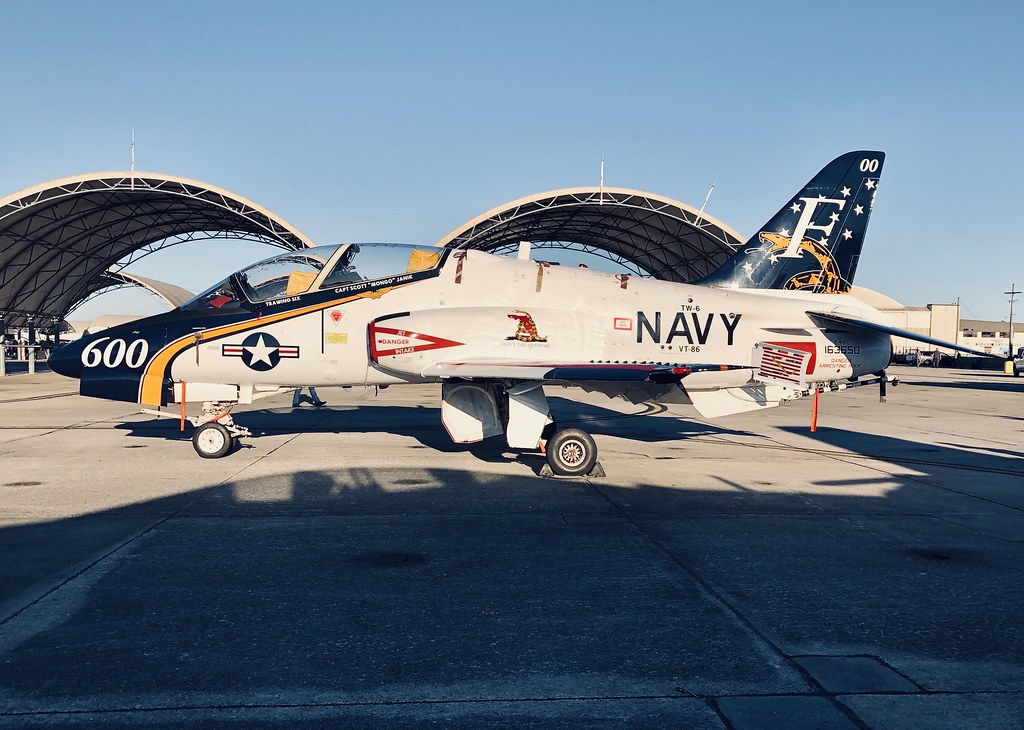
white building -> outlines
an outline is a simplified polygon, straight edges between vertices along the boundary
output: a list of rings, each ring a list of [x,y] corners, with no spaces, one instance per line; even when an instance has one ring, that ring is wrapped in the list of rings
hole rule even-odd
[[[852,293],[865,302],[885,313],[893,326],[919,334],[959,344],[993,354],[1007,355],[1009,344],[1009,323],[960,318],[960,304],[932,304],[922,307],[905,307],[894,299],[865,288],[854,287]],[[936,349],[928,345],[903,338],[893,337],[894,350],[897,355]],[[1024,322],[1014,322],[1014,349],[1024,345]],[[937,348],[950,355],[955,354],[942,348]]]

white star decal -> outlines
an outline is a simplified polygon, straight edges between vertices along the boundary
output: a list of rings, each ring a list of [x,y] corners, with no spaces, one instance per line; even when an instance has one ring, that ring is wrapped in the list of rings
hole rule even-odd
[[[792,206],[790,208],[791,211],[795,213],[799,213],[801,209],[800,205],[798,203],[794,202]]]
[[[750,276],[753,270],[753,266],[749,261],[744,263],[743,268],[747,275]]]
[[[858,216],[863,214],[863,206],[859,205],[856,205],[854,209],[855,215],[859,215]]]
[[[278,348],[268,347],[266,344],[263,336],[261,333],[256,345],[244,348],[251,354],[251,364],[262,362],[272,365],[270,355]]]
[[[841,194],[845,197],[849,197],[851,194],[851,189],[848,187],[843,187],[841,191]]]
[[[867,189],[875,189],[876,183],[876,181],[872,179],[868,179],[865,185]]]
[[[837,222],[839,218],[839,214],[835,212],[833,212],[830,216],[830,221],[833,223]]]
[[[853,237],[852,236],[852,232],[848,229],[844,229],[842,236],[844,239],[848,240]]]
[[[773,253],[768,257],[771,262],[773,265],[777,263],[778,259],[777,255]]]
[[[781,229],[780,228],[779,234],[783,236],[789,236],[790,234],[789,230],[785,228]]]

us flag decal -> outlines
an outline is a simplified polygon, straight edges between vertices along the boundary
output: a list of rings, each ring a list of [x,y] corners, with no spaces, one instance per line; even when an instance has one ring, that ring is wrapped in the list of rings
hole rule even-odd
[[[805,349],[798,349],[777,344],[767,343],[759,343],[760,360],[758,364],[758,378],[764,381],[800,385],[803,381],[803,376],[806,366],[812,357],[812,353]]]

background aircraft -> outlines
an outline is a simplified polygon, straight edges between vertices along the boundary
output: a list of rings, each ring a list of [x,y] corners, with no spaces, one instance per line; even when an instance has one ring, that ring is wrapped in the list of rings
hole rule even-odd
[[[704,416],[713,417],[774,406],[820,388],[830,390],[883,381],[891,353],[890,334],[977,354],[985,353],[885,326],[878,311],[849,295],[885,157],[882,152],[860,151],[843,155],[827,165],[714,274],[693,284],[679,284],[466,251],[394,244],[343,244],[287,253],[260,262],[228,277],[176,310],[105,331],[60,348],[49,360],[52,370],[79,379],[82,395],[136,402],[151,407],[202,402],[201,414],[192,418],[195,450],[206,459],[225,456],[248,431],[231,419],[231,407],[305,385],[382,385],[441,382],[441,420],[454,442],[468,443],[504,433],[510,448],[543,450],[554,473],[586,475],[596,466],[597,446],[584,430],[556,428],[544,392],[544,384],[569,384],[638,402],[658,400],[692,404]]]

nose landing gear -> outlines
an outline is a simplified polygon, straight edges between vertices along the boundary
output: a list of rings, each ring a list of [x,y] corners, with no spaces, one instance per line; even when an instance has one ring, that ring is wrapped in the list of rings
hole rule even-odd
[[[232,436],[226,427],[216,422],[208,422],[195,429],[192,440],[194,448],[200,457],[209,459],[220,458],[231,452],[238,442],[237,438]]]
[[[203,409],[200,416],[189,419],[196,428],[192,438],[194,449],[200,457],[208,459],[220,458],[232,452],[238,447],[241,437],[252,435],[248,429],[235,423],[229,413],[235,403],[215,402],[206,401],[203,405]]]
[[[162,418],[188,420],[195,428],[192,439],[194,449],[199,456],[206,459],[212,459],[224,457],[236,449],[242,437],[252,436],[250,430],[235,423],[229,413],[236,403],[232,401],[205,401],[200,416],[184,416],[184,409],[180,417],[164,411],[143,408],[141,412]]]

